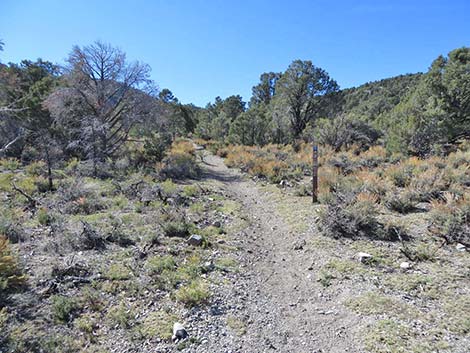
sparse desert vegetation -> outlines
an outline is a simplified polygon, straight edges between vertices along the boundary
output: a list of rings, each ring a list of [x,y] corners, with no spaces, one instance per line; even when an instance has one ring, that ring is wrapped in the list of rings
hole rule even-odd
[[[271,194],[282,217],[296,229],[301,224],[309,225],[314,248],[323,248],[330,260],[318,268],[318,281],[327,293],[342,294],[338,286],[347,286],[350,298],[343,301],[343,305],[361,315],[374,318],[374,323],[363,329],[365,347],[372,352],[397,352],[452,351],[469,331],[466,309],[450,312],[448,308],[463,305],[468,299],[468,256],[465,250],[469,246],[467,215],[469,191],[466,178],[470,153],[466,144],[462,144],[458,150],[443,157],[418,158],[388,153],[384,148],[377,146],[364,151],[358,146],[335,152],[328,146],[320,146],[319,198],[320,204],[311,206],[311,145],[302,143],[296,151],[290,147],[270,145],[264,147],[220,146],[219,155],[224,156],[226,165],[244,170]],[[265,161],[278,159],[282,156],[285,163],[282,169]],[[366,260],[358,261],[356,255],[363,252],[371,256]],[[306,212],[297,212],[291,208],[294,203]],[[299,193],[299,188],[310,190]],[[265,168],[262,173],[258,164]]]
[[[234,202],[227,207],[229,200],[221,196],[221,187],[208,181],[187,179],[200,174],[193,143],[186,140],[178,140],[171,145],[161,163],[157,163],[154,169],[117,171],[114,175],[103,178],[93,178],[80,175],[81,162],[72,161],[74,167],[66,166],[62,169],[54,169],[55,192],[43,191],[37,186],[45,172],[40,164],[33,172],[14,159],[4,159],[1,164],[2,185],[0,191],[4,201],[2,205],[2,235],[0,245],[0,267],[2,302],[2,346],[16,352],[47,351],[61,351],[63,343],[70,352],[79,351],[84,344],[91,351],[107,349],[116,335],[137,345],[145,340],[158,340],[170,345],[173,322],[181,320],[186,309],[206,305],[211,296],[210,283],[214,272],[222,272],[234,265],[225,258],[232,250],[218,245],[228,236],[225,230],[240,217]],[[195,246],[189,245],[186,240],[192,234],[200,234],[204,242]],[[178,184],[168,177],[169,165],[177,170],[174,180],[184,180],[184,184]],[[35,313],[33,322],[23,319],[32,314],[31,309]]]
[[[294,60],[281,72],[262,72],[248,102],[239,94],[216,98],[203,107],[183,103],[167,88],[158,88],[147,64],[128,59],[124,50],[99,40],[89,45],[73,46],[63,64],[42,60],[0,63],[0,353],[109,352],[313,352],[462,353],[470,350],[470,47],[460,47],[436,58],[426,72],[402,75],[343,89],[329,73],[309,60]],[[318,152],[318,169],[314,173],[313,151]],[[384,9],[369,8],[366,12],[380,12]]]

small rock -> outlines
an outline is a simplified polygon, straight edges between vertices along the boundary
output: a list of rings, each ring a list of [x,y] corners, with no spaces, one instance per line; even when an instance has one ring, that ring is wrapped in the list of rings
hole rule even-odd
[[[400,268],[403,269],[407,269],[411,268],[411,264],[408,262],[403,262],[400,264]]]
[[[431,204],[426,202],[422,202],[417,204],[416,203],[415,208],[418,210],[424,211],[426,212],[431,210]]]
[[[212,223],[213,226],[217,228],[220,228],[221,226],[221,222],[217,221],[216,221]]]
[[[372,255],[364,252],[360,252],[356,254],[357,259],[362,263],[366,263],[364,264],[370,263],[373,257]]]
[[[186,330],[182,324],[177,322],[173,324],[173,333],[172,340],[174,341],[178,340],[182,340],[188,337],[188,334]]]
[[[213,262],[211,261],[206,261],[203,265],[202,270],[205,274],[206,273],[213,271],[215,268],[215,266]]]
[[[221,309],[217,306],[212,306],[209,311],[211,315],[218,316],[218,315],[222,315],[223,313]]]
[[[306,244],[306,240],[304,239],[301,239],[297,240],[294,244],[293,249],[296,250],[302,250]]]
[[[466,246],[460,243],[459,242],[456,246],[456,248],[457,250],[462,252],[465,251],[466,251]]]
[[[198,246],[202,245],[202,240],[203,242],[202,236],[195,234],[194,234],[190,236],[187,241],[189,245]]]

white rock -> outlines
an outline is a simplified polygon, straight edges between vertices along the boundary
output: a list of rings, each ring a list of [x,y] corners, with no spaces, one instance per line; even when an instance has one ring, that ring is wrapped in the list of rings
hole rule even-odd
[[[194,234],[190,236],[187,241],[189,245],[198,246],[202,245],[203,240],[201,235]]]
[[[459,242],[456,246],[456,248],[457,250],[462,252],[465,251],[466,251],[466,246],[460,243]]]
[[[371,261],[373,257],[372,255],[364,252],[360,252],[356,254],[356,258],[362,263],[367,263]]]
[[[180,340],[184,339],[188,337],[188,334],[186,330],[182,324],[178,322],[175,322],[173,326],[173,334],[172,339],[173,341]]]
[[[408,262],[403,262],[400,264],[400,268],[403,269],[407,269],[411,268],[411,264]]]

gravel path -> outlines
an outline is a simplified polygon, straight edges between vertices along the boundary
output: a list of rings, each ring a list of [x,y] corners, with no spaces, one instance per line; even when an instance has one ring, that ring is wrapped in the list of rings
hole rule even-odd
[[[276,205],[265,193],[261,192],[254,182],[242,176],[239,172],[227,168],[220,157],[206,154],[205,158],[206,178],[222,182],[226,187],[227,193],[242,204],[250,226],[241,233],[239,256],[242,268],[236,279],[218,294],[233,315],[246,325],[246,332],[241,334],[232,329],[219,329],[222,332],[210,333],[198,348],[197,352],[336,352],[360,352],[358,344],[354,342],[357,319],[327,296],[323,295],[321,285],[318,281],[318,268],[315,264],[322,255],[322,249],[300,249],[307,235],[293,233],[277,213]]]

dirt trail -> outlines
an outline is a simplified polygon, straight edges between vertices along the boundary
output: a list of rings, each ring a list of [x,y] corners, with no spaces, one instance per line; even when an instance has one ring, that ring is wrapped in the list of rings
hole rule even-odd
[[[321,256],[321,249],[299,250],[297,245],[302,245],[302,239],[306,239],[307,235],[293,232],[277,213],[276,204],[250,180],[234,170],[227,168],[220,157],[206,154],[204,158],[207,179],[214,179],[223,183],[226,187],[227,193],[242,204],[250,226],[239,235],[244,237],[240,256],[242,260],[240,278],[236,284],[230,288],[230,299],[236,306],[237,317],[243,318],[247,325],[245,335],[228,332],[217,339],[205,342],[198,348],[197,352],[297,352],[357,352],[362,351],[354,341],[357,319],[328,297],[322,294],[321,284],[317,281],[319,266],[315,266],[316,259]]]

